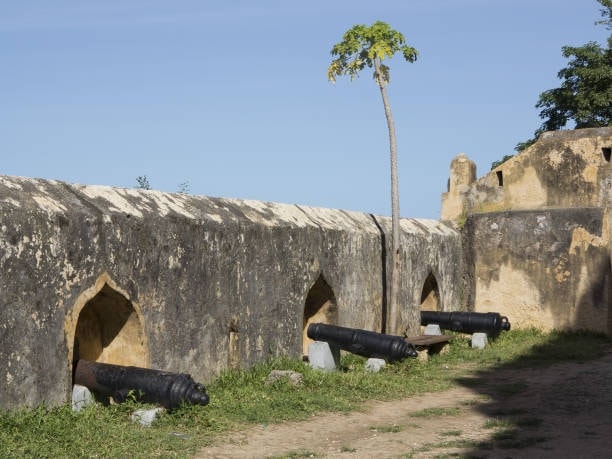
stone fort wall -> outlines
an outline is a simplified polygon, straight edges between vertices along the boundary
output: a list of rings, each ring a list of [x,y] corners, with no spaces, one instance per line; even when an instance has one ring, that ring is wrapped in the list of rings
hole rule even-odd
[[[0,175],[0,408],[68,401],[71,392],[73,363],[77,358],[190,373],[197,381],[207,382],[225,368],[247,367],[270,356],[300,357],[306,350],[305,328],[312,320],[383,332],[386,318],[386,277],[390,219],[367,214],[337,210],[106,187],[77,185],[54,181]],[[463,292],[461,234],[450,226],[434,220],[402,219],[403,267],[400,320],[410,334],[418,334],[420,304],[451,311],[461,308]]]
[[[339,210],[75,184],[0,175],[0,409],[41,403],[60,404],[70,399],[73,364],[77,358],[188,373],[204,384],[225,368],[247,367],[270,356],[301,357],[309,344],[304,330],[313,321],[384,332],[387,317],[386,296],[391,222],[389,218]],[[448,191],[442,195],[442,220],[401,219],[402,269],[399,321],[410,335],[420,334],[420,309],[494,311],[507,316],[513,327],[588,329],[612,334],[611,216],[612,176],[611,160],[612,127],[548,133],[525,151],[477,180],[475,164],[462,154],[452,161]]]
[[[466,155],[460,154],[452,161],[448,191],[442,196],[442,218],[462,228],[464,234],[470,292],[466,307],[477,312],[497,311],[509,317],[513,326],[546,329],[583,329],[612,334],[612,296],[610,203],[612,198],[612,167],[611,163],[612,129],[608,127],[544,133],[534,145],[477,179],[475,165]]]

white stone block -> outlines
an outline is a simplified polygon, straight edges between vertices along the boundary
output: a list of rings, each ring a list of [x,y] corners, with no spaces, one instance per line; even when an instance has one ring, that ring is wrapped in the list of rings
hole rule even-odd
[[[308,353],[309,359],[309,364],[312,368],[319,369],[326,371],[333,371],[338,368],[340,360],[340,350],[338,346],[322,341],[315,341],[309,345]]]
[[[369,358],[366,362],[365,366],[365,370],[368,371],[374,372],[378,372],[386,365],[386,361],[384,359],[376,358]]]
[[[95,400],[89,389],[86,387],[81,385],[75,384],[73,386],[71,403],[72,407],[72,410],[78,412],[83,408],[92,404],[95,403]]]
[[[488,343],[488,338],[486,333],[473,333],[472,336],[471,340],[471,344],[472,348],[483,349],[485,348]]]
[[[161,412],[165,411],[165,409],[161,407],[158,407],[153,409],[140,409],[135,411],[131,416],[131,420],[135,422],[139,422],[143,427],[149,427],[154,422],[157,417]]]
[[[427,324],[425,328],[423,334],[426,335],[442,335],[441,330],[439,325],[437,324]]]

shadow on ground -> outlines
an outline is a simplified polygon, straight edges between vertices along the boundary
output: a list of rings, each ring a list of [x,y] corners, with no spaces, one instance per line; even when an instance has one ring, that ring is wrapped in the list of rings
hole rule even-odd
[[[525,355],[486,371],[477,371],[469,377],[457,378],[458,383],[475,391],[477,401],[472,408],[482,412],[488,419],[485,428],[490,430],[489,440],[456,445],[468,450],[467,457],[559,457],[610,457],[612,449],[612,341],[603,335],[554,333],[548,342],[534,347]]]

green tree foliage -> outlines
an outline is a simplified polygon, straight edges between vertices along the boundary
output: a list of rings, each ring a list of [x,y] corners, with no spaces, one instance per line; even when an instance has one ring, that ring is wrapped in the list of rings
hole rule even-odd
[[[405,37],[399,32],[391,29],[389,25],[381,21],[377,21],[372,26],[358,25],[354,26],[344,34],[342,42],[335,44],[331,51],[331,56],[337,56],[328,67],[328,79],[332,82],[336,82],[336,76],[349,75],[351,80],[355,79],[365,67],[374,68],[373,76],[379,87],[384,87],[389,83],[390,77],[389,67],[382,63],[386,58],[390,58],[399,51],[408,62],[414,62],[418,54],[417,50],[405,44]]]
[[[508,155],[506,155],[500,160],[499,160],[492,162],[491,166],[491,170],[492,170],[504,163],[508,160],[515,156],[511,154]]]
[[[399,317],[399,285],[401,265],[400,253],[399,200],[397,169],[397,154],[395,128],[387,95],[386,88],[390,80],[390,69],[384,62],[399,52],[407,62],[415,62],[418,53],[416,49],[406,44],[404,36],[398,31],[391,29],[389,25],[381,21],[377,21],[370,26],[362,25],[355,25],[343,35],[342,41],[332,47],[331,54],[334,58],[327,71],[328,78],[332,83],[336,81],[336,77],[348,75],[353,81],[365,67],[373,68],[373,77],[381,92],[389,134],[391,173],[392,227],[392,248],[391,277],[388,307],[388,316],[387,331],[396,335],[400,332],[397,321]]]
[[[605,25],[607,30],[612,30],[612,0],[596,0],[604,7],[600,11],[601,15],[603,19],[599,21],[596,21],[595,25]]]
[[[546,131],[552,131],[561,129],[571,122],[576,129],[583,128],[609,126],[612,118],[612,34],[607,38],[607,47],[602,46],[595,42],[591,42],[579,47],[563,46],[562,51],[563,56],[569,59],[567,67],[560,70],[557,75],[562,81],[561,86],[541,93],[535,108],[541,108],[539,115],[544,121],[534,134],[534,138],[518,144],[515,149],[520,152],[534,143],[539,135]],[[609,31],[612,27],[612,0],[597,0],[604,8],[600,10],[603,20],[597,21],[597,25],[605,25]]]

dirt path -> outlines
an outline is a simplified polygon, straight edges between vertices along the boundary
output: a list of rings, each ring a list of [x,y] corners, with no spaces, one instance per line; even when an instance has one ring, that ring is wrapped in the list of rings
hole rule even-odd
[[[392,402],[369,402],[363,412],[323,415],[307,421],[255,427],[245,431],[230,434],[215,445],[201,450],[197,458],[266,458],[270,457],[387,458],[477,457],[488,458],[612,458],[612,349],[603,358],[585,363],[565,363],[542,369],[503,370],[485,373],[460,381],[461,386],[441,393],[426,394]]]

